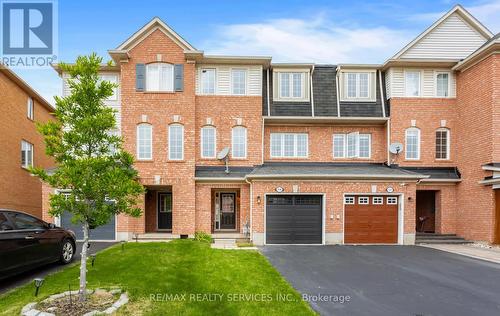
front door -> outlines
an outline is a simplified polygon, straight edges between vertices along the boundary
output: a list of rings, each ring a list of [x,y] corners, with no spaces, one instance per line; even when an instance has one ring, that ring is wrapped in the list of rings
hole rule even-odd
[[[416,231],[424,233],[435,233],[435,224],[436,202],[435,204],[436,196],[436,191],[431,191],[419,190],[416,194]]]
[[[159,192],[158,195],[158,206],[157,210],[158,214],[158,230],[172,230],[172,193]]]
[[[236,229],[235,221],[236,215],[236,193],[220,193],[220,229]]]

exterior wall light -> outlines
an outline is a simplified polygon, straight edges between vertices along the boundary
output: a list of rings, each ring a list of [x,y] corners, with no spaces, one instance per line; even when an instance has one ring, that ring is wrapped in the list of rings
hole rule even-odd
[[[257,204],[259,204],[260,206],[261,202],[261,196],[257,196]]]

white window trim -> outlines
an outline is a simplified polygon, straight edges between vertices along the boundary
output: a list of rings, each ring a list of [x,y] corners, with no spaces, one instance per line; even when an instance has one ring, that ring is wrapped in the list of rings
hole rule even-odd
[[[358,204],[361,205],[369,205],[370,203],[370,198],[366,196],[362,196],[358,197]],[[362,201],[366,201],[367,202],[362,202]]]
[[[136,154],[137,160],[145,161],[150,160],[152,160],[153,154],[153,148],[152,144],[153,140],[153,127],[151,124],[147,123],[139,123],[141,124],[137,124],[136,131]],[[141,158],[139,152],[139,127],[142,126],[147,126],[145,125],[150,126],[150,132],[151,136],[150,139],[150,143],[149,145],[151,149],[150,153],[151,151],[150,157],[146,158]]]
[[[348,133],[334,133],[332,137],[332,155],[333,159],[360,159],[362,160],[371,159],[372,151],[372,135],[369,133],[353,132]],[[335,154],[335,150],[334,139],[336,135],[343,135],[344,140],[343,157],[337,157],[333,154]],[[368,157],[359,157],[360,147],[360,143],[359,139],[361,135],[368,135],[369,144],[368,153]],[[356,143],[355,154],[349,157],[348,144],[348,135],[355,135],[356,139]]]
[[[345,69],[341,71],[339,76],[340,78],[340,85],[339,83],[340,91],[340,101],[357,102],[376,102],[376,94],[377,84],[376,80],[377,76],[376,70],[370,69],[361,69],[351,70]],[[359,88],[360,90],[359,81],[359,75],[356,76],[356,97],[348,97],[347,88],[347,73],[353,73],[357,74],[361,73],[365,73],[369,74],[368,79],[368,97],[359,97]]]
[[[422,97],[423,93],[422,94],[422,89],[423,81],[422,83],[423,74],[422,70],[418,69],[405,69],[404,72],[404,96],[410,98],[418,98]],[[418,95],[416,96],[407,95],[407,73],[419,73],[419,82],[418,86],[419,88]]]
[[[247,159],[248,153],[248,130],[246,127],[242,126],[234,126],[231,131],[231,158],[233,159],[242,160]],[[236,128],[242,128],[245,132],[245,156],[243,157],[235,157],[234,154],[234,132]]]
[[[308,159],[309,157],[309,134],[307,133],[291,133],[281,132],[277,132],[275,133],[270,133],[270,140],[269,144],[270,156],[271,158],[282,159]],[[293,135],[294,137],[294,147],[293,152],[294,152],[293,156],[285,156],[284,153],[285,152],[284,147],[284,139],[285,139],[284,135]],[[297,135],[306,135],[306,155],[304,156],[298,156],[297,151]],[[280,155],[278,156],[273,155],[271,139],[273,134],[281,135],[280,136]]]
[[[184,125],[177,123],[173,123],[168,125],[168,160],[175,161],[183,161],[184,159],[184,131]],[[171,153],[172,155],[172,151],[170,150],[172,146],[171,141],[171,133],[170,128],[174,126],[180,126],[181,128],[182,135],[181,146],[181,157],[179,158],[172,158]]]
[[[405,159],[408,160],[420,160],[421,154],[421,132],[419,128],[415,127],[410,127],[405,130]],[[411,130],[416,130],[417,132],[417,156],[416,158],[412,158],[408,157],[407,145],[408,141],[408,132]]]
[[[34,120],[34,101],[32,97],[28,97],[27,104],[27,118],[31,120]]]
[[[393,196],[389,196],[388,198],[387,196],[387,205],[397,205],[398,203],[398,198]]]
[[[451,136],[450,129],[446,128],[438,128],[436,131],[437,134],[437,132],[446,131],[447,135],[447,139],[446,154],[446,158],[436,158],[436,160],[445,161],[450,160],[450,148]],[[436,138],[436,133],[435,136]]]
[[[216,158],[217,152],[217,129],[212,125],[206,125],[202,127],[200,133],[200,147],[201,157],[205,159],[211,159]],[[214,131],[214,155],[212,156],[205,156],[204,153],[204,142],[203,131],[207,129],[213,129]]]
[[[152,63],[146,64],[145,71],[145,91],[147,92],[160,93],[171,93],[175,92],[175,67],[173,64],[165,62],[156,62]],[[148,79],[148,67],[155,64],[158,65],[168,65],[172,67],[172,76],[171,80],[172,84],[172,89],[170,90],[149,90],[147,81]],[[160,71],[159,74],[160,76]]]
[[[244,67],[234,67],[230,68],[230,74],[229,78],[230,84],[230,93],[231,95],[240,96],[244,96],[248,95],[248,87],[249,83],[248,82],[248,77],[249,69]],[[238,94],[234,93],[233,78],[233,71],[236,70],[241,70],[245,72],[245,93],[241,94]]]
[[[34,166],[34,145],[31,143],[23,139],[21,142],[21,154],[23,154],[23,146],[25,143],[31,146],[30,156],[31,164],[28,163],[28,157],[24,157],[26,163],[24,164],[21,163],[21,167],[26,169],[32,166]]]
[[[216,67],[201,67],[199,70],[199,94],[202,95],[217,95],[218,93],[218,72]],[[213,70],[214,72],[214,85],[215,85],[214,89],[214,93],[207,93],[203,92],[203,78],[202,74],[204,70]],[[232,85],[231,88],[232,90]]]
[[[372,151],[372,138],[370,133],[360,133],[358,136],[358,157],[356,158],[363,159],[371,159]],[[361,135],[367,135],[368,137],[368,157],[360,157],[359,155],[360,143],[359,136]]]
[[[281,69],[273,69],[273,100],[276,101],[299,102],[309,102],[310,98],[309,87],[310,89],[310,70],[307,68],[283,68]],[[280,77],[281,73],[302,73],[302,98],[294,97],[281,97],[281,88],[280,90],[281,83],[281,79]],[[293,83],[291,82],[288,84],[293,85]],[[294,90],[290,90],[291,93]]]
[[[344,199],[344,204],[347,205],[354,205],[355,203],[355,197],[353,196],[345,196]]]
[[[117,74],[111,73],[99,73],[100,80],[107,81],[118,85],[119,83],[119,77]],[[107,98],[106,100],[109,101],[118,101],[119,90],[117,89],[120,87],[114,87],[113,90],[113,95]],[[110,80],[109,79],[109,78],[113,77],[114,79]],[[106,79],[107,76],[108,79]],[[113,80],[115,81],[113,82],[112,80]]]
[[[332,158],[335,159],[345,159],[346,157],[347,146],[346,134],[344,133],[334,133],[332,136]],[[343,140],[343,145],[342,156],[335,156],[335,136],[342,136]]]
[[[375,205],[383,205],[384,203],[384,198],[382,197],[372,197],[372,204]]]
[[[452,76],[451,72],[447,71],[434,71],[434,96],[437,98],[451,98],[451,84]],[[447,88],[448,92],[448,96],[438,96],[438,91],[437,78],[439,74],[447,74],[448,76],[448,86]]]

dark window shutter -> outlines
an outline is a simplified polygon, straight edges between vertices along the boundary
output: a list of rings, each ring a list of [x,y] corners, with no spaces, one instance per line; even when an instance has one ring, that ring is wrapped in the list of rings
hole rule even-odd
[[[176,64],[174,67],[174,90],[177,91],[183,91],[183,64]]]
[[[144,91],[145,89],[145,64],[136,64],[136,91]]]

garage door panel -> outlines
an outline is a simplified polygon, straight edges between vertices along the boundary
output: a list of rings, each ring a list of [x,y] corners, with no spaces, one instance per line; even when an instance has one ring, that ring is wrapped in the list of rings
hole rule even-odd
[[[115,233],[115,229],[116,225],[115,220],[115,216],[113,216],[107,224],[98,227],[90,230],[89,235],[89,240],[116,240]],[[81,224],[73,224],[71,220],[72,218],[72,214],[68,212],[64,212],[61,216],[61,227],[71,230],[75,233],[77,240],[83,240],[83,230]]]
[[[322,197],[314,195],[309,196],[293,195],[273,195],[267,197],[266,215],[266,243],[271,244],[314,244],[322,242]]]

